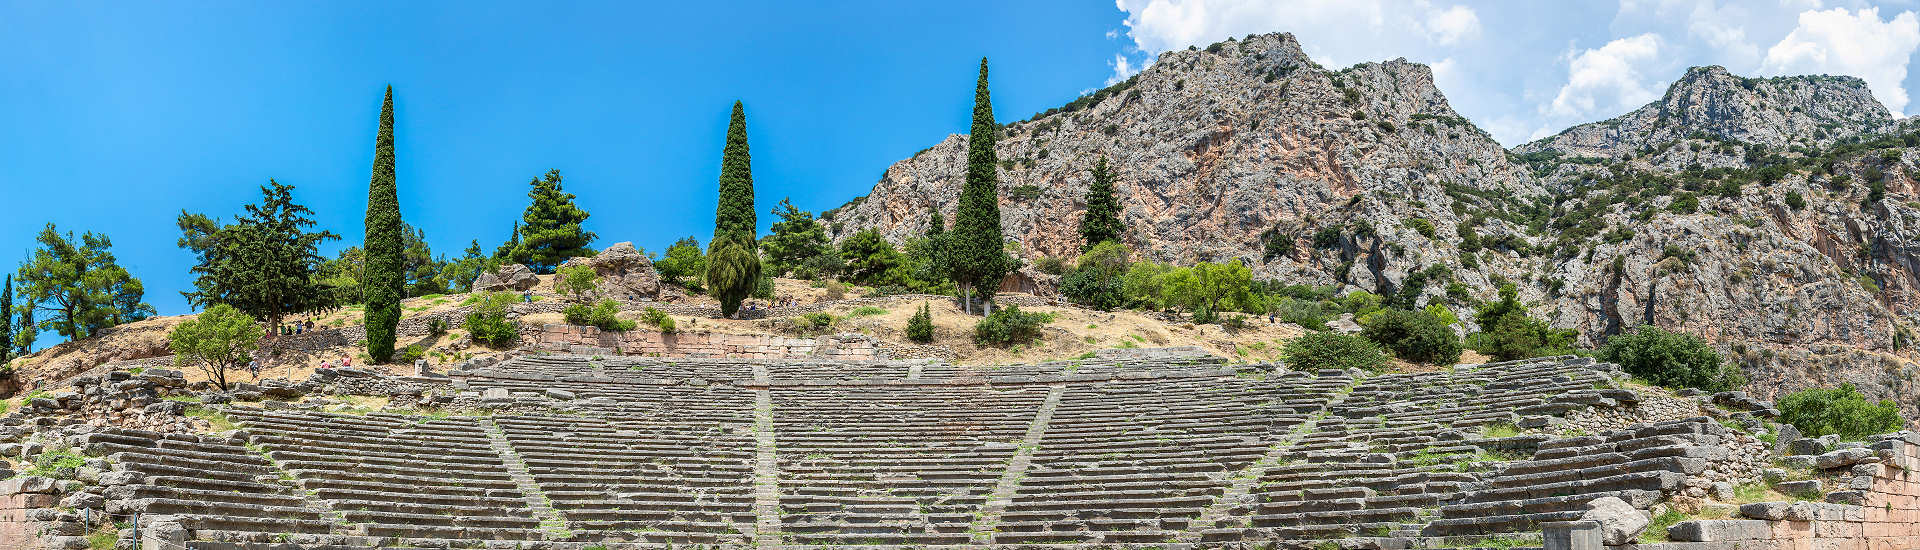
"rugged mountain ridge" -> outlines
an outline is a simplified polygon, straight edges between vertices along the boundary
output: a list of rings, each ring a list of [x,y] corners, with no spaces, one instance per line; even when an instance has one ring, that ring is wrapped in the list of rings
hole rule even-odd
[[[1614,119],[1574,126],[1550,137],[1515,147],[1518,154],[1552,151],[1569,156],[1611,159],[1666,153],[1662,145],[1689,138],[1753,145],[1769,149],[1784,149],[1792,147],[1823,148],[1863,132],[1882,129],[1893,121],[1889,111],[1874,98],[1863,79],[1845,76],[1798,76],[1767,78],[1742,78],[1719,66],[1694,67],[1672,85],[1661,99]],[[1735,165],[1708,161],[1705,165]]]
[[[1310,61],[1290,34],[1268,34],[1166,54],[1136,78],[1006,128],[1000,143],[1003,224],[1024,259],[1073,255],[1088,167],[1102,154],[1115,166],[1129,243],[1141,257],[1176,262],[1241,259],[1263,278],[1417,297],[1465,312],[1503,281],[1516,282],[1536,312],[1592,345],[1636,325],[1653,323],[1706,336],[1741,362],[1761,396],[1821,383],[1851,381],[1871,395],[1903,398],[1903,407],[1917,412],[1911,346],[1920,225],[1913,166],[1920,158],[1920,135],[1908,135],[1858,79],[1847,77],[1742,78],[1715,66],[1692,69],[1659,101],[1612,120],[1579,126],[1508,151],[1450,108],[1425,66],[1400,60],[1329,70]],[[822,216],[838,240],[871,226],[897,242],[921,234],[935,208],[951,218],[965,159],[965,136],[956,135],[889,168],[870,194]],[[1337,232],[1332,242],[1310,236]]]

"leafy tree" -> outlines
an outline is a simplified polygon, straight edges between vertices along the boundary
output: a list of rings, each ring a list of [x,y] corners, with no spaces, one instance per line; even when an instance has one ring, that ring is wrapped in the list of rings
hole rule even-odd
[[[1469,339],[1473,348],[1499,361],[1515,360],[1568,351],[1572,340],[1572,331],[1553,329],[1543,321],[1530,317],[1525,306],[1517,299],[1517,288],[1510,282],[1499,287],[1500,301],[1486,304],[1476,312],[1476,322],[1482,330]]]
[[[1462,352],[1462,346],[1459,338],[1444,320],[1426,311],[1411,311],[1399,309],[1387,309],[1373,316],[1364,324],[1361,332],[1362,336],[1387,348],[1396,356],[1404,360],[1420,363],[1443,365],[1450,365],[1457,362]]]
[[[598,274],[592,267],[584,265],[577,265],[569,267],[562,267],[557,270],[558,278],[556,282],[556,290],[571,297],[577,301],[583,301],[595,290],[599,280]]]
[[[34,310],[46,312],[50,315],[36,323],[23,322],[17,330],[27,333],[50,330],[70,340],[83,339],[103,329],[119,324],[144,319],[154,313],[152,307],[142,302],[144,286],[119,265],[111,251],[111,241],[106,236],[88,232],[76,238],[71,231],[63,235],[49,222],[35,239],[41,245],[18,270],[21,315],[29,318]],[[26,340],[30,347],[32,339],[30,335]]]
[[[337,253],[336,257],[322,262],[318,267],[315,275],[327,296],[326,302],[335,306],[365,303],[363,277],[364,279],[365,257],[364,250],[357,246],[350,246]]]
[[[953,279],[968,296],[963,303],[971,314],[971,294],[975,288],[984,286],[991,293],[1013,265],[1005,251],[998,202],[997,155],[995,148],[998,126],[994,121],[988,89],[988,73],[987,60],[983,58],[980,65],[975,97],[972,126],[969,134],[967,170],[948,247],[948,255]],[[991,312],[990,294],[987,309]]]
[[[1250,296],[1251,271],[1237,259],[1228,263],[1201,262],[1191,267],[1173,268],[1162,280],[1162,295],[1172,302],[1195,312],[1216,312],[1244,309]]]
[[[169,346],[173,353],[175,364],[183,367],[190,364],[196,366],[217,386],[224,392],[231,388],[226,374],[249,361],[265,331],[255,319],[237,308],[224,303],[215,305],[200,314],[194,319],[182,322],[169,333]]]
[[[949,280],[941,266],[943,262],[939,237],[911,238],[903,247],[899,269],[900,284],[913,292],[950,295],[954,294],[954,286]]]
[[[1777,401],[1782,421],[1792,425],[1809,437],[1836,435],[1848,440],[1858,440],[1867,436],[1900,430],[1907,423],[1900,415],[1898,405],[1891,400],[1882,400],[1876,403],[1869,402],[1851,383],[1835,388],[1811,388],[1793,392]]]
[[[442,271],[442,277],[450,286],[452,291],[458,293],[470,292],[473,282],[481,275],[497,265],[484,255],[481,247],[477,240],[472,240],[461,258],[446,263]]]
[[[840,253],[846,265],[846,277],[848,281],[863,285],[880,286],[899,283],[897,270],[902,262],[899,252],[874,228],[868,228],[860,231],[845,240],[842,244]]]
[[[558,170],[551,170],[542,177],[530,180],[529,203],[516,230],[517,244],[511,253],[516,262],[525,264],[538,273],[549,274],[561,263],[570,258],[591,256],[595,253],[589,246],[597,237],[593,232],[585,231],[581,226],[590,215],[574,203],[575,196],[564,191],[562,178]]]
[[[407,276],[407,297],[415,297],[436,294],[444,294],[447,290],[447,280],[444,271],[446,267],[445,263],[434,258],[429,244],[426,240],[423,230],[409,226],[404,226],[405,242],[404,246],[405,272]]]
[[[931,212],[928,228],[924,235],[926,267],[924,276],[920,277],[927,281],[934,282],[945,281],[951,279],[952,273],[950,254],[952,236],[947,230],[947,224],[941,212],[936,208]]]
[[[1081,256],[1074,270],[1063,277],[1060,290],[1073,303],[1104,311],[1124,306],[1127,300],[1123,278],[1128,266],[1127,262],[1130,252],[1126,246],[1115,240],[1106,240],[1094,245]]]
[[[1041,326],[1054,320],[1052,314],[1023,312],[1016,306],[1010,305],[1003,309],[989,314],[976,324],[973,339],[976,344],[1002,346],[1030,343],[1041,338]]]
[[[702,292],[701,278],[705,275],[707,258],[703,253],[697,240],[692,235],[677,241],[666,249],[664,257],[655,264],[655,269],[664,280],[670,283],[682,286],[696,292]]]
[[[711,294],[720,301],[723,316],[733,317],[741,302],[753,291],[760,278],[761,269],[755,235],[757,230],[751,172],[750,155],[742,102],[736,101],[731,116],[722,160],[714,237],[709,249],[706,278]]]
[[[1281,351],[1284,364],[1293,371],[1316,371],[1326,369],[1359,369],[1371,372],[1383,371],[1388,365],[1388,359],[1377,344],[1363,337],[1329,331],[1319,331],[1306,333],[1286,343]]]
[[[1121,206],[1115,193],[1112,174],[1108,168],[1107,160],[1103,155],[1092,168],[1092,181],[1086,194],[1086,207],[1079,229],[1083,242],[1082,252],[1086,252],[1102,242],[1120,240],[1124,227],[1120,219]]]
[[[905,331],[909,340],[918,343],[924,344],[932,342],[934,335],[934,328],[932,323],[929,304],[924,304],[909,320]]]
[[[320,243],[340,238],[330,231],[309,231],[315,224],[311,210],[293,201],[292,187],[270,180],[262,189],[262,202],[248,205],[232,224],[222,225],[206,215],[182,212],[175,222],[183,233],[177,244],[193,252],[199,262],[189,272],[195,275],[194,291],[183,293],[191,305],[203,307],[213,304],[228,304],[249,315],[277,324],[285,315],[316,310],[335,304],[318,274],[323,261],[317,249]]]
[[[23,356],[31,353],[37,337],[37,326],[34,320],[34,309],[30,303],[22,307],[16,307],[18,322],[14,324],[17,327],[10,341],[16,356]],[[6,345],[10,342],[0,342],[0,345]]]
[[[509,306],[520,298],[509,292],[489,292],[481,295],[472,312],[469,313],[465,321],[465,326],[474,341],[497,348],[511,344],[518,336],[518,324],[506,317]]]
[[[1738,368],[1723,359],[1719,353],[1699,337],[1690,334],[1668,331],[1652,325],[1643,325],[1635,331],[1612,336],[1598,351],[1602,359],[1619,365],[1629,374],[1659,385],[1678,388],[1687,387],[1713,392],[1734,390],[1744,386],[1746,381]]]
[[[811,213],[800,210],[793,206],[788,199],[783,198],[772,213],[781,219],[771,225],[771,235],[761,240],[760,245],[767,258],[766,271],[774,275],[798,274],[804,278],[812,278],[818,274],[808,273],[807,264],[811,258],[832,252],[824,227],[815,220]]]
[[[635,321],[618,319],[619,304],[611,299],[604,299],[593,305],[582,303],[571,304],[564,308],[563,315],[568,324],[592,326],[605,330],[625,332],[632,330],[637,326]]]
[[[365,237],[363,247],[366,259],[361,281],[366,305],[364,319],[369,357],[376,363],[385,363],[393,356],[398,322],[401,315],[401,302],[406,290],[403,224],[398,199],[395,169],[392,92],[390,85],[383,103],[369,188],[369,197],[365,220]]]

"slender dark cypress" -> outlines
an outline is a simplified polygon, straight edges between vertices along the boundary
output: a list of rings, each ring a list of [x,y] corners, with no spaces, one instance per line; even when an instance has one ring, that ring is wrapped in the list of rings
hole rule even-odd
[[[1005,253],[998,200],[997,155],[995,149],[998,127],[994,120],[989,96],[987,59],[983,58],[980,63],[972,125],[968,138],[968,155],[967,170],[956,213],[954,225],[949,236],[948,255],[953,278],[958,286],[970,294],[977,287],[983,287],[989,300],[1008,270],[1010,262]],[[966,308],[970,312],[971,300],[965,298]]]
[[[366,302],[364,317],[368,354],[375,363],[386,363],[393,355],[405,284],[403,234],[395,171],[392,88],[388,86],[382,108],[370,183],[365,225],[366,233],[363,245],[366,257],[363,291]]]

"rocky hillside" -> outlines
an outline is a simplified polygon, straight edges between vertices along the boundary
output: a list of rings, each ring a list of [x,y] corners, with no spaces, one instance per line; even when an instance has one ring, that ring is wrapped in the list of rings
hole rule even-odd
[[[1692,68],[1659,100],[1614,119],[1575,126],[1555,135],[1514,149],[1521,154],[1550,152],[1571,157],[1622,159],[1640,156],[1661,157],[1663,168],[1680,169],[1695,161],[1706,167],[1741,165],[1747,145],[1775,151],[1796,147],[1815,149],[1829,147],[1841,140],[1891,124],[1891,114],[1874,98],[1863,79],[1841,76],[1799,76],[1762,79],[1739,77],[1718,66]],[[1674,148],[1670,146],[1690,138],[1715,144],[1704,148]]]
[[[1611,121],[1589,124],[1507,151],[1449,107],[1426,66],[1399,60],[1332,70],[1314,65],[1291,35],[1275,33],[1166,54],[1135,78],[1006,128],[1000,145],[1003,224],[1025,259],[1072,255],[1090,165],[1103,154],[1115,164],[1129,243],[1145,258],[1175,262],[1241,259],[1264,278],[1418,297],[1466,313],[1503,281],[1516,282],[1537,313],[1595,345],[1613,333],[1649,322],[1706,336],[1741,362],[1763,397],[1817,383],[1853,382],[1872,396],[1901,398],[1909,413],[1916,413],[1912,337],[1920,246],[1920,201],[1914,201],[1920,140],[1875,101],[1862,81],[1847,77],[1741,78],[1715,66],[1690,70],[1658,101]],[[838,239],[870,226],[899,241],[922,233],[933,208],[952,216],[964,161],[966,136],[956,135],[889,168],[872,193],[824,215]]]

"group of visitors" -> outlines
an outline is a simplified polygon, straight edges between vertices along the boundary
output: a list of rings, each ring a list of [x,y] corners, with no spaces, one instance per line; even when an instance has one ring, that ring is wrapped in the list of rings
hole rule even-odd
[[[315,331],[317,326],[313,320],[309,319],[303,322],[297,321],[282,323],[268,332],[269,337],[276,335],[298,335]]]

